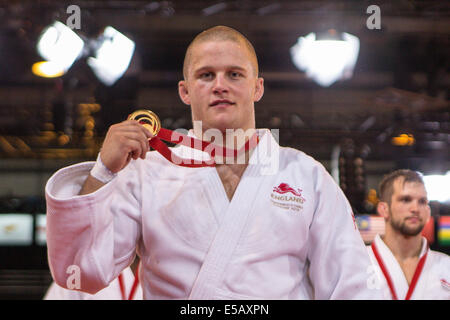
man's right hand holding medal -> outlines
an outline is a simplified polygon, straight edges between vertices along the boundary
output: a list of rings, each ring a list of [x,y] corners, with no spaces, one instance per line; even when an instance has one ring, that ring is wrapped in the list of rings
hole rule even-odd
[[[97,158],[97,162],[81,188],[79,195],[91,193],[97,190],[108,182],[133,159],[135,160],[139,158],[145,159],[146,154],[150,149],[148,141],[153,137],[152,133],[148,130],[136,120],[128,120],[112,125],[108,130],[100,152]]]

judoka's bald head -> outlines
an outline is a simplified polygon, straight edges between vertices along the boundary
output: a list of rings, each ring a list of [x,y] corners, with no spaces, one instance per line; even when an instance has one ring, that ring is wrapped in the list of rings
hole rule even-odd
[[[259,70],[258,69],[258,63],[256,53],[253,46],[246,37],[236,30],[232,28],[225,26],[217,26],[206,30],[197,35],[190,44],[187,49],[184,61],[183,68],[183,74],[185,81],[187,78],[188,72],[192,57],[193,49],[197,44],[209,41],[231,41],[236,43],[246,49],[254,71],[255,77],[258,77]]]

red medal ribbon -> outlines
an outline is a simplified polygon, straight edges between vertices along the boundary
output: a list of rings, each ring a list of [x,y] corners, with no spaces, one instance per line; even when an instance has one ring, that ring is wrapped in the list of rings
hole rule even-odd
[[[379,265],[388,284],[393,300],[398,300],[398,298],[391,278],[377,249],[374,240],[371,245],[373,251],[376,259]],[[407,293],[404,300],[410,300],[415,288],[423,268],[427,256],[428,250],[420,259],[417,266]]]
[[[405,298],[405,300],[410,300],[411,297],[415,288],[421,273],[427,256],[428,250],[424,255],[419,261],[412,279],[409,289]]]
[[[119,274],[118,278],[120,290],[121,292],[122,300],[133,300],[133,298],[137,289],[137,287],[139,284],[139,279],[138,275],[140,264],[141,263],[139,263],[135,271],[134,277],[135,276],[133,284],[128,297],[126,295],[125,287],[122,273],[120,274]]]
[[[124,282],[122,273],[120,274],[119,274],[118,278],[120,290],[121,292],[122,300],[126,300],[126,295]]]
[[[248,150],[254,149],[259,142],[259,138],[256,133],[245,143],[245,145],[238,150],[224,147],[220,147],[212,143],[201,140],[173,131],[167,129],[161,128],[157,135],[151,139],[149,141],[150,146],[160,153],[165,158],[169,161],[178,165],[186,167],[203,167],[208,166],[212,167],[216,165],[214,158],[217,154],[225,156],[231,156],[235,157]],[[180,144],[192,148],[206,152],[211,156],[211,160],[203,161],[188,159],[183,159],[175,155],[162,140],[177,144]]]
[[[135,273],[135,277],[134,282],[129,295],[128,300],[133,300],[135,293],[139,284],[139,275],[140,263],[139,263],[136,268]]]

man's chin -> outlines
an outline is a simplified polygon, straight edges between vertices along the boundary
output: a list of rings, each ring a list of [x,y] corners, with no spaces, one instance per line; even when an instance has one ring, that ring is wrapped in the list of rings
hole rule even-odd
[[[403,226],[401,232],[402,230],[402,234],[406,236],[415,236],[419,235],[422,231],[424,227],[424,225],[419,225],[421,226],[411,227]]]
[[[401,222],[397,221],[391,221],[390,224],[392,228],[404,236],[416,236],[421,233],[424,227],[424,226],[423,222],[418,225],[411,225],[409,224],[405,221]]]

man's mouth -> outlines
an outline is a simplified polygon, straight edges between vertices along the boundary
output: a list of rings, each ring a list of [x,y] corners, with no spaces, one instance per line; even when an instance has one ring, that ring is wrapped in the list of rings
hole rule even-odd
[[[419,222],[422,220],[417,217],[413,216],[414,217],[409,217],[405,219],[412,222]]]
[[[235,103],[225,99],[219,99],[221,100],[216,100],[209,104],[211,105],[208,106],[212,107],[217,106],[227,106],[234,105]]]

